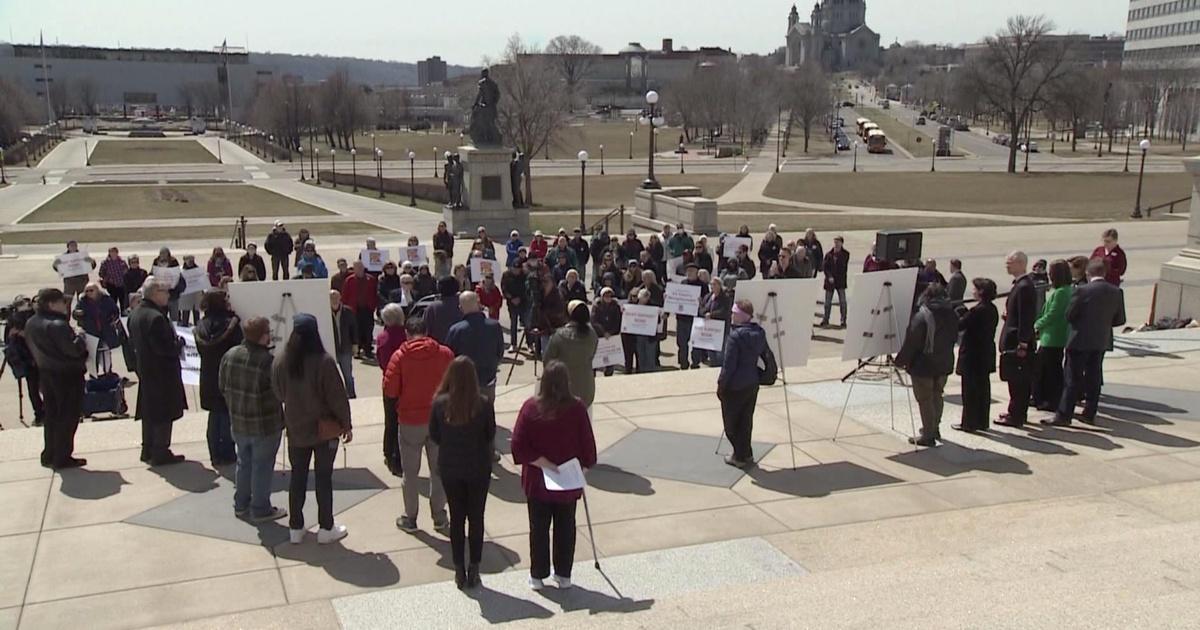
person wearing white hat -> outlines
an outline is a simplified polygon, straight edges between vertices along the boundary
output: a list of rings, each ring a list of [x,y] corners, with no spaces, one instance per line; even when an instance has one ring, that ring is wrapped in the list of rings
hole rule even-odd
[[[505,268],[512,268],[516,260],[519,250],[525,245],[521,239],[519,231],[513,229],[510,234],[510,237],[505,246],[506,256]]]
[[[593,361],[598,345],[598,337],[591,324],[590,312],[587,304],[581,300],[571,300],[566,307],[570,323],[557,329],[551,337],[542,358],[547,366],[553,361],[560,361],[566,365],[569,375],[571,394],[578,398],[590,409],[595,396],[595,377],[593,367]]]

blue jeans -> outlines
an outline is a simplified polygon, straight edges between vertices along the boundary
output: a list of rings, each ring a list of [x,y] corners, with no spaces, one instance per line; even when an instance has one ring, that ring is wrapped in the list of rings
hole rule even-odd
[[[832,298],[836,289],[825,289],[824,306],[824,310],[822,324],[828,324],[832,308]],[[841,323],[843,326],[846,324],[847,314],[846,290],[840,287],[836,292],[840,309]]]
[[[355,387],[355,383],[353,375],[353,368],[354,358],[352,352],[345,352],[343,353],[338,353],[336,358],[345,383],[347,397],[352,399],[356,398]]]
[[[277,431],[272,434],[262,436],[234,435],[238,461],[235,478],[234,508],[236,512],[250,511],[251,516],[260,517],[269,514],[272,509],[270,498],[272,485],[275,459],[281,442],[282,431]]]
[[[231,419],[228,411],[209,411],[206,435],[210,460],[214,462],[232,461],[236,460],[235,446],[231,430]]]
[[[635,335],[635,351],[638,363],[637,372],[642,373],[657,371],[658,340],[656,336]]]

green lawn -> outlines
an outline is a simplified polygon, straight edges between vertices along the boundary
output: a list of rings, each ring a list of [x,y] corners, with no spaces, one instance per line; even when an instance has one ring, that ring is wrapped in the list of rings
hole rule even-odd
[[[190,185],[145,186],[131,185],[109,186],[75,186],[63,192],[22,220],[22,224],[139,219],[211,218],[298,216],[328,215],[327,211],[254,186],[236,184]]]
[[[180,227],[118,228],[105,228],[81,230],[70,229],[33,231],[7,232],[0,231],[0,241],[9,245],[63,243],[69,240],[77,240],[84,250],[91,244],[93,253],[115,243],[169,243],[187,240],[212,240],[214,245],[226,244],[232,239],[234,226],[232,221],[227,224]],[[348,221],[315,224],[310,229],[316,239],[324,235],[332,236],[381,233],[389,231],[379,226],[360,222]],[[270,230],[269,225],[249,225],[247,229],[247,239],[261,244]],[[289,222],[289,229],[295,233],[303,224],[298,222]]]
[[[1126,218],[1133,209],[1138,174],[1102,173],[1042,173],[1020,174],[992,173],[897,173],[780,174],[775,176],[765,191],[766,196],[780,199],[848,206],[901,208],[910,209],[1100,220]],[[1152,173],[1145,176],[1143,208],[1190,196],[1193,180],[1185,173]]]
[[[99,140],[90,158],[90,164],[94,166],[113,165],[150,165],[175,164],[217,163],[216,157],[195,140],[157,139],[141,139],[137,140]]]

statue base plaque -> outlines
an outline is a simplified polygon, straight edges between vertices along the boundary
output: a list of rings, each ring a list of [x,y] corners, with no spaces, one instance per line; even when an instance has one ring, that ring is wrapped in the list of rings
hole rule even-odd
[[[517,230],[524,236],[529,235],[529,212],[527,208],[516,209],[512,208],[512,191],[509,166],[512,151],[501,147],[483,147],[464,146],[457,149],[463,164],[462,208],[443,207],[443,218],[451,232],[474,232],[480,226],[484,227],[494,240],[504,241],[511,230]]]
[[[1185,169],[1193,176],[1193,187],[1190,217],[1188,227],[1187,243],[1178,255],[1170,261],[1162,265],[1160,279],[1157,285],[1154,307],[1153,318],[1200,318],[1200,158],[1184,160]]]

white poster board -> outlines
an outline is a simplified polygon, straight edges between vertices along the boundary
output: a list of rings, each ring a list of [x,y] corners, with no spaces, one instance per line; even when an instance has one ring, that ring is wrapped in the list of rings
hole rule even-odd
[[[188,295],[201,292],[207,289],[212,288],[209,281],[206,269],[199,266],[191,269],[182,269],[181,274],[185,282],[185,288],[180,295]]]
[[[707,319],[698,317],[693,320],[691,334],[691,346],[695,348],[719,352],[723,351],[726,321],[718,319]]]
[[[666,269],[667,281],[672,282],[683,282],[686,278],[686,274],[678,272],[678,269],[683,262],[683,256],[680,257],[668,259],[666,265]]]
[[[363,248],[360,252],[359,260],[368,272],[382,272],[384,266],[389,260],[389,250],[385,249],[369,249]]]
[[[71,253],[65,253],[60,255],[56,258],[57,266],[57,271],[60,277],[64,278],[89,275],[92,269],[92,264],[88,259],[88,254],[84,250]]]
[[[820,286],[818,279],[774,279],[770,280],[742,280],[737,283],[736,296],[738,300],[748,300],[754,305],[754,318],[765,331],[769,345],[780,367],[801,367],[806,365],[810,349],[813,319]],[[774,293],[774,305],[770,298]]]
[[[332,356],[336,356],[328,281],[324,279],[292,279],[280,281],[236,282],[228,285],[228,294],[233,311],[243,322],[257,316],[267,318],[271,326],[272,343],[277,353],[281,351],[292,331],[292,317],[299,313],[307,313],[316,317],[321,338],[326,351]]]
[[[696,316],[698,312],[702,286],[683,284],[677,282],[667,283],[664,292],[664,311],[679,315]]]
[[[418,267],[421,265],[429,263],[427,249],[425,245],[419,245],[415,246],[408,246],[401,249],[401,252],[405,260]]]
[[[153,266],[150,272],[156,279],[163,282],[172,289],[176,286],[181,276],[181,267]]]
[[[475,256],[471,261],[470,269],[472,282],[482,282],[486,275],[492,275],[497,281],[500,277],[502,269],[498,261]]]
[[[182,379],[183,384],[199,386],[200,382],[200,357],[196,343],[193,330],[175,323],[175,334],[183,339],[185,343],[183,353],[180,358]]]
[[[850,308],[843,351],[843,360],[855,360],[897,353],[902,345],[911,314],[918,270],[914,268],[871,272],[854,276],[853,294],[847,298]],[[738,283],[739,296],[742,283]],[[889,295],[891,304],[895,308],[889,308]]]
[[[620,366],[624,364],[624,352],[622,344],[622,339],[618,334],[607,338],[603,337],[599,337],[597,348],[593,360],[593,369],[602,369],[611,366]]]
[[[622,308],[623,315],[622,319],[621,332],[630,334],[646,336],[656,336],[659,331],[659,315],[662,310],[658,307],[645,305],[625,304]]]
[[[721,255],[726,258],[730,258],[735,257],[741,246],[747,246],[752,259],[753,251],[749,249],[752,247],[752,237],[745,237],[727,236],[722,243],[723,247]]]

